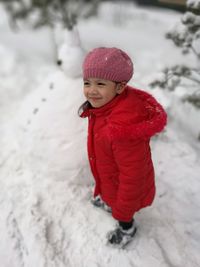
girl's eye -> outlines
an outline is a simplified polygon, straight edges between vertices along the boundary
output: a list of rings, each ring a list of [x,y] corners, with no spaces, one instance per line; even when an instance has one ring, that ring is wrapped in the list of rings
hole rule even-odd
[[[86,86],[89,86],[89,82],[84,82],[85,87]]]
[[[100,82],[97,84],[100,86],[105,86],[105,84]]]

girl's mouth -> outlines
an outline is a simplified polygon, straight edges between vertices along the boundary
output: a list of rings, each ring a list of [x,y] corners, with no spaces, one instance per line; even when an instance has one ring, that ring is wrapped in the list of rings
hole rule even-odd
[[[89,97],[89,100],[96,101],[100,100],[102,98]]]

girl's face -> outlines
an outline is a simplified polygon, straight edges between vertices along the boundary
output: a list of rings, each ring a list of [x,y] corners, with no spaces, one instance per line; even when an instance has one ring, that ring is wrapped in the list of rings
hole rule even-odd
[[[89,78],[84,80],[84,94],[87,99],[94,108],[98,108],[103,106],[112,100],[116,95],[121,93],[123,90],[125,86],[125,84],[121,83],[117,83],[107,80],[95,78]]]

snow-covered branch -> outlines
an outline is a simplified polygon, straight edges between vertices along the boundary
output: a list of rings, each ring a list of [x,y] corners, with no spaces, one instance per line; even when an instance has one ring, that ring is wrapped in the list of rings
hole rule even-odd
[[[187,0],[186,4],[188,8],[196,9],[196,10],[200,9],[200,0]]]
[[[159,87],[170,91],[174,91],[178,86],[182,88],[190,88],[190,90],[187,90],[187,96],[181,100],[187,101],[194,105],[195,107],[200,108],[200,70],[199,68],[200,64],[200,13],[199,15],[200,7],[200,0],[188,0],[186,4],[188,10],[182,17],[179,23],[169,32],[166,35],[167,38],[172,40],[176,46],[181,48],[184,55],[191,52],[195,55],[197,60],[195,66],[187,65],[176,65],[169,68],[165,68],[160,76],[149,84],[154,87]]]

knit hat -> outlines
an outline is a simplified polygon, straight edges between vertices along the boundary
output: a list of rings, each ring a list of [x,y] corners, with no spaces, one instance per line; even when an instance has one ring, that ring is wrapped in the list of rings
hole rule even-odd
[[[83,63],[83,77],[84,79],[91,78],[97,78],[114,81],[117,82],[128,82],[131,78],[133,74],[133,64],[129,56],[123,51],[119,49],[114,47],[110,48],[102,47],[98,47],[100,48],[96,48],[87,54]]]

